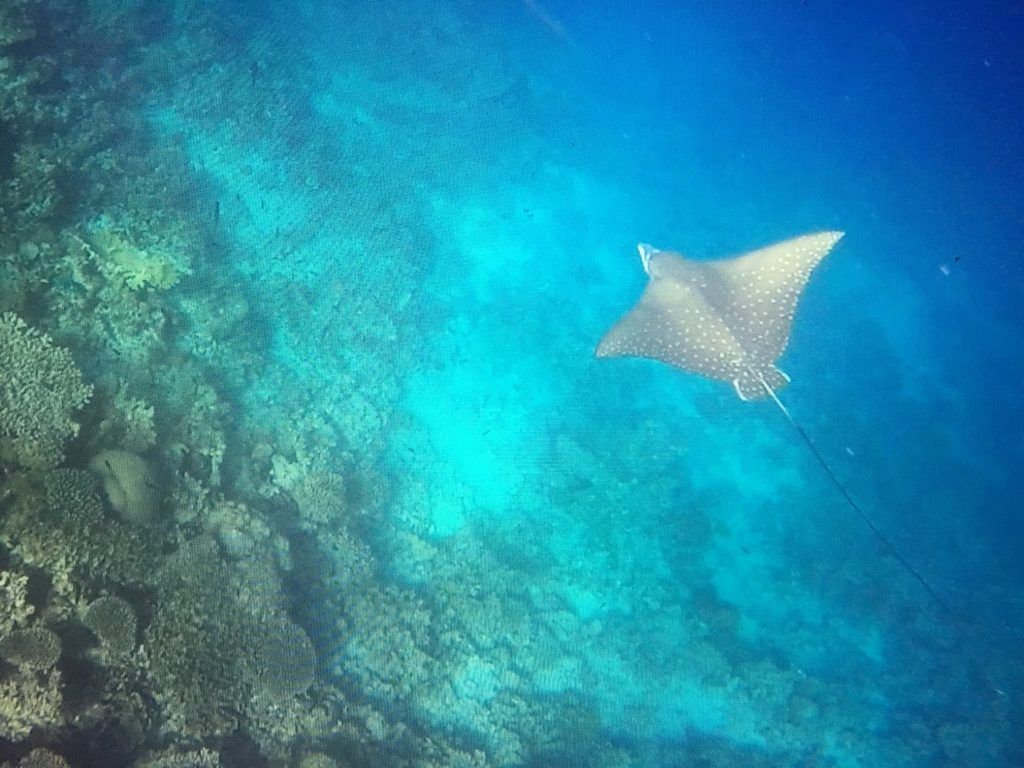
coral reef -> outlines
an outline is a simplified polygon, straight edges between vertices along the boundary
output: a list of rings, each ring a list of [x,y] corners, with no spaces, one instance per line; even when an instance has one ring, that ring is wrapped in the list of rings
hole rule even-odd
[[[441,325],[441,305],[424,299],[434,285],[434,252],[465,258],[477,223],[449,220],[441,238],[425,208],[457,213],[453,189],[521,174],[522,154],[476,153],[464,176],[422,162],[424,145],[448,151],[530,111],[529,87],[480,38],[482,4],[302,6],[345,33],[344,68],[326,69],[324,53],[219,5],[11,1],[0,3],[0,683],[0,758],[9,766],[348,768],[365,765],[411,768],[577,765],[600,768],[652,765],[751,766],[910,763],[908,754],[957,765],[1020,764],[1004,746],[1016,703],[949,703],[941,718],[895,710],[888,702],[921,701],[925,681],[965,674],[952,640],[936,650],[935,674],[909,673],[892,682],[863,684],[894,668],[897,603],[875,598],[863,627],[830,624],[819,604],[806,609],[815,618],[766,620],[776,639],[716,591],[716,540],[728,536],[716,490],[689,488],[661,459],[695,450],[655,423],[638,424],[629,444],[652,446],[648,470],[618,459],[624,436],[559,422],[547,432],[521,425],[544,470],[522,480],[501,509],[492,509],[461,480],[422,471],[444,463],[406,403],[413,376],[450,364],[423,340]],[[501,399],[474,405],[470,431],[485,434],[507,417]],[[440,537],[434,518],[448,504],[464,513],[465,527]],[[1024,680],[1021,665],[1003,660],[985,668],[996,679]],[[313,128],[317,110],[335,111],[341,136]],[[982,725],[957,714],[994,710]]]
[[[50,338],[29,327],[14,314],[0,314],[0,356],[5,374],[0,381],[0,457],[5,456],[27,467],[38,469],[54,467],[62,461],[64,445],[78,433],[79,426],[72,418],[72,413],[87,402],[92,393],[92,387],[84,384],[69,351],[52,345]]]

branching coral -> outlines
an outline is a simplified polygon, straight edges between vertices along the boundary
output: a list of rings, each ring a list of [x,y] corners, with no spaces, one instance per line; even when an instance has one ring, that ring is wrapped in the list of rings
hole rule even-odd
[[[123,451],[140,454],[150,449],[156,443],[155,414],[154,407],[142,399],[130,397],[127,393],[127,385],[123,380],[118,383],[118,388],[112,404],[98,429],[100,439],[107,445],[115,445]]]
[[[5,373],[0,379],[0,457],[7,455],[22,465],[32,468],[49,468],[61,463],[65,443],[76,435],[79,427],[71,418],[73,412],[87,402],[92,392],[91,387],[85,384],[69,353],[64,349],[54,346],[48,337],[29,327],[17,316],[9,313],[0,316],[0,367]]]
[[[28,579],[27,575],[6,571],[0,571],[0,636],[10,632],[13,628],[22,624],[33,614],[34,608],[27,598],[27,589]]]
[[[0,739],[21,740],[30,734],[33,729],[55,728],[63,723],[61,710],[62,702],[60,673],[55,669],[41,674],[27,671],[19,671],[0,680]]]

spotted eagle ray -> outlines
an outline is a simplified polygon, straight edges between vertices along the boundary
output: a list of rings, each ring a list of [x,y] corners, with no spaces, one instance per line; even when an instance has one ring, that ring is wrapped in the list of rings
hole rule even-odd
[[[940,607],[949,610],[934,588],[901,554],[851,496],[802,426],[798,423],[776,393],[791,380],[775,364],[787,346],[797,305],[813,270],[843,236],[844,232],[828,231],[801,236],[735,257],[711,261],[694,261],[672,251],[663,251],[644,243],[637,245],[641,261],[649,280],[638,302],[603,336],[596,349],[596,357],[640,357],[659,361],[685,371],[729,382],[743,401],[770,398],[800,435],[850,507],[858,514],[888,551],[923,586]]]

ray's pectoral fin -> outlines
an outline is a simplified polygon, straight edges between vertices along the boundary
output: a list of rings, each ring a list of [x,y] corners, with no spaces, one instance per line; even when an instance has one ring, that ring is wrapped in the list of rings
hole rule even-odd
[[[769,397],[766,386],[777,392],[789,383],[790,377],[771,363],[755,367],[753,366],[744,367],[732,383],[739,397],[744,401],[763,399]]]

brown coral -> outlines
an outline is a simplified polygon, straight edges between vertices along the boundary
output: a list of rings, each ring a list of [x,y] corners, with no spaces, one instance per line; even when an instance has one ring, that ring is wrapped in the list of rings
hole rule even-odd
[[[67,350],[54,346],[48,337],[31,328],[15,315],[7,313],[0,316],[0,367],[5,373],[0,379],[0,457],[6,455],[24,466],[32,468],[49,468],[61,463],[65,444],[78,433],[78,425],[71,418],[72,413],[87,402],[93,389],[83,383],[80,374]]]

